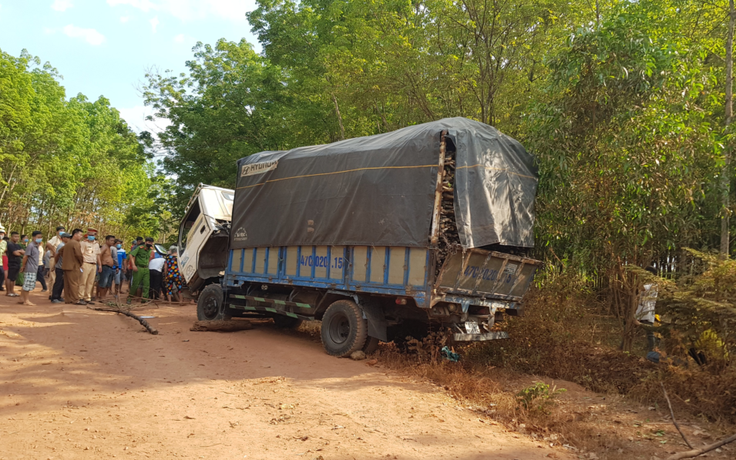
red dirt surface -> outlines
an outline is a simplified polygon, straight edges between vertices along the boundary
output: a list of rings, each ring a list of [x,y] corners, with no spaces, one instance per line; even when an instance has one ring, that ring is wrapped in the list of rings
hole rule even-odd
[[[30,297],[36,307],[19,306],[16,299],[0,296],[0,459],[201,458],[211,459],[508,459],[573,458],[565,451],[508,431],[489,419],[480,418],[437,387],[358,361],[332,358],[305,334],[277,330],[267,323],[255,323],[254,330],[226,333],[188,331],[196,317],[194,305],[136,308],[136,314],[156,316],[148,321],[160,331],[158,336],[148,334],[135,320],[121,315],[93,311],[81,306],[50,303],[38,290]]]

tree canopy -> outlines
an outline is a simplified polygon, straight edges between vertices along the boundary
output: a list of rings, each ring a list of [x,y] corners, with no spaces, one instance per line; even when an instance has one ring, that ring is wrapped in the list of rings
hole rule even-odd
[[[378,133],[445,117],[464,116],[491,124],[519,140],[536,156],[540,172],[536,254],[563,270],[572,270],[592,279],[604,279],[617,315],[630,325],[637,277],[625,268],[629,265],[675,267],[677,251],[687,246],[705,250],[718,248],[721,218],[734,210],[721,193],[732,194],[733,170],[727,160],[733,147],[733,134],[725,125],[726,57],[729,4],[726,0],[542,1],[427,0],[423,1],[259,0],[248,18],[263,50],[259,55],[249,43],[220,40],[215,46],[198,44],[184,74],[149,74],[145,92],[146,102],[172,123],[161,137],[165,169],[176,178],[179,211],[199,181],[233,188],[235,159],[258,151],[283,149]]]
[[[92,102],[81,94],[67,99],[59,73],[49,64],[25,52],[19,58],[0,51],[0,204],[0,221],[8,231],[28,232],[39,229],[51,234],[57,225],[86,227],[91,226],[103,232],[129,237],[138,234],[157,235],[160,227],[160,212],[152,208],[153,198],[149,193],[156,173],[142,143],[104,96]],[[144,210],[149,210],[149,219],[135,218]]]

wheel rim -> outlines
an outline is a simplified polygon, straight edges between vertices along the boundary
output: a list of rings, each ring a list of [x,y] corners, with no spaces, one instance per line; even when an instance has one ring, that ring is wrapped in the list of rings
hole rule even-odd
[[[214,296],[211,296],[206,299],[203,307],[203,311],[205,315],[205,317],[211,319],[216,317],[219,312],[219,308],[216,300]]]
[[[329,324],[328,331],[330,339],[336,344],[343,344],[348,340],[350,333],[350,323],[348,318],[345,314],[340,314],[334,317],[333,317]]]

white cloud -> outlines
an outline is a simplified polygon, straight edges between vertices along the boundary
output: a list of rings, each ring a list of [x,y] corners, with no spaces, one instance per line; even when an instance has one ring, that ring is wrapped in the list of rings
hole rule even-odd
[[[134,8],[139,9],[146,12],[157,9],[156,5],[154,5],[151,1],[147,0],[107,0],[108,5],[112,6],[123,5],[128,5]]]
[[[62,12],[74,6],[70,0],[54,0],[53,4],[51,6],[52,9],[58,11]]]
[[[245,14],[255,8],[254,2],[239,0],[208,0],[206,2],[211,10],[216,14],[222,17],[236,20],[246,20]]]
[[[256,8],[255,0],[157,0],[153,1],[149,0],[107,0],[108,5],[112,7],[124,5],[146,12],[154,11],[169,14],[185,22],[193,21],[207,18],[209,16],[215,16],[238,22],[246,22],[245,13]]]
[[[124,16],[120,17],[120,23],[125,23],[129,22],[130,18],[129,16]]]
[[[183,43],[185,40],[185,35],[183,34],[179,34],[174,37],[174,41],[178,43]]]
[[[156,16],[149,21],[152,27],[153,33],[156,33],[157,29],[158,24],[159,26],[159,21],[157,16]]]
[[[157,134],[163,131],[171,123],[166,119],[155,119],[151,121],[145,119],[149,116],[153,116],[153,110],[151,107],[141,106],[136,106],[128,108],[118,108],[120,115],[133,130],[139,133],[143,131],[148,131],[154,134]]]
[[[105,37],[95,29],[87,29],[79,27],[69,24],[62,29],[65,35],[75,38],[82,38],[90,44],[96,46],[101,45],[105,41]]]

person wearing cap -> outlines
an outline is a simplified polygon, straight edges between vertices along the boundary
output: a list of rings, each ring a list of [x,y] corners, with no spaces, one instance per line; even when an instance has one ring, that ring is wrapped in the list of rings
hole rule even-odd
[[[100,258],[100,247],[96,241],[97,230],[92,228],[88,228],[87,237],[87,241],[81,241],[80,244],[84,260],[82,276],[80,284],[80,297],[87,303],[93,304],[92,300],[96,274],[102,271],[102,264]]]
[[[61,232],[59,236],[61,241],[55,248],[56,252],[52,265],[55,275],[51,298],[52,303],[59,303],[64,302],[62,294],[64,286],[63,258],[61,251],[65,245],[69,242],[71,235],[65,232]]]
[[[5,278],[5,268],[3,264],[3,256],[7,248],[7,243],[5,240],[5,228],[2,226],[0,226],[0,292],[5,290],[4,286]]]
[[[34,231],[31,236],[31,240],[26,247],[24,256],[21,265],[21,270],[24,275],[24,281],[21,293],[21,299],[20,304],[31,306],[36,305],[29,301],[29,293],[35,289],[36,281],[39,265],[39,261],[41,253],[41,247],[43,239],[42,235],[40,231]]]
[[[61,226],[56,226],[56,234],[52,238],[47,241],[46,246],[47,255],[52,261],[49,265],[49,284],[54,286],[55,282],[55,271],[53,262],[59,247],[62,243],[62,239],[61,235],[65,232],[65,227]]]
[[[144,246],[139,246],[130,253],[129,257],[133,266],[133,279],[128,298],[128,303],[132,302],[132,297],[136,296],[138,288],[142,288],[142,299],[148,298],[149,292],[150,281],[149,262],[151,258],[151,254],[153,243],[153,238],[147,237]]]

